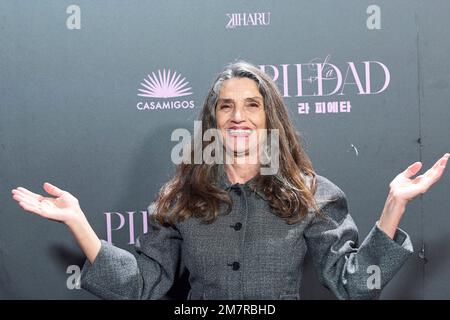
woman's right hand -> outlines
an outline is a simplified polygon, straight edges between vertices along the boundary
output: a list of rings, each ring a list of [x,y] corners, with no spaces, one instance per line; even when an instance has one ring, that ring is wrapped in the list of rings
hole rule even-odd
[[[79,205],[78,199],[68,192],[61,189],[47,182],[43,184],[43,189],[49,194],[55,197],[45,197],[39,194],[34,193],[22,187],[17,188],[12,190],[13,197],[24,210],[37,214],[48,219],[64,223],[67,225],[83,217],[84,215]]]
[[[66,191],[62,190],[55,186],[47,182],[43,184],[44,191],[57,198],[49,197],[45,197],[39,194],[36,194],[22,187],[17,188],[12,190],[13,197],[24,210],[37,214],[48,219],[64,223],[67,225],[74,235],[77,242],[92,264],[101,248],[101,242],[87,220],[79,205],[78,199]]]

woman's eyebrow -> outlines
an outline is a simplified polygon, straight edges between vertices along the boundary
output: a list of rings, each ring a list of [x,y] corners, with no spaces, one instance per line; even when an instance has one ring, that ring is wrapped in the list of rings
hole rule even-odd
[[[256,97],[251,97],[244,99],[247,101],[254,101],[258,102],[258,101],[262,102],[263,99],[261,97],[255,96]]]
[[[260,103],[263,99],[261,97],[255,96],[254,97],[250,97],[243,99],[246,101],[260,101]],[[234,99],[230,98],[220,98],[219,97],[218,102],[226,103],[230,103],[234,102]]]
[[[220,102],[225,103],[232,103],[234,100],[230,98],[219,98],[218,100],[219,104]]]

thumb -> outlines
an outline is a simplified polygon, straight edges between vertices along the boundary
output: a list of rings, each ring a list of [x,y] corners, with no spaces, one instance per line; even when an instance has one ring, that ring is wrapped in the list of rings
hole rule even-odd
[[[64,191],[53,185],[47,182],[45,182],[43,186],[45,191],[50,194],[54,196],[59,197],[63,194]]]
[[[416,162],[412,164],[402,173],[408,178],[409,178],[413,176],[417,173],[418,173],[422,166],[422,163],[420,162]]]

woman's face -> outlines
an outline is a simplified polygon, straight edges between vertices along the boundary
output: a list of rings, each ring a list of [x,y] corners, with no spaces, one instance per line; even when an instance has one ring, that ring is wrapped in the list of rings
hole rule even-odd
[[[216,108],[216,120],[227,151],[232,151],[235,156],[247,155],[251,151],[256,150],[262,139],[263,130],[259,129],[266,129],[266,116],[263,98],[258,89],[257,83],[253,80],[248,78],[233,78],[223,82],[220,90],[218,102]]]

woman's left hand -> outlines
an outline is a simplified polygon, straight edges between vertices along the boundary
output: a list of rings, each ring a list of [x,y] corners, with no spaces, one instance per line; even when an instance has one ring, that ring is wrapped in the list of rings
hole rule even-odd
[[[440,179],[446,166],[447,161],[450,157],[450,153],[447,153],[442,157],[429,169],[425,173],[413,178],[411,177],[418,173],[422,166],[422,162],[416,162],[412,164],[404,171],[396,176],[391,182],[389,186],[390,188],[390,194],[399,201],[402,201],[406,204],[417,196],[426,193],[430,188],[434,184]]]
[[[393,238],[405,210],[407,203],[419,195],[426,193],[430,187],[440,179],[443,173],[450,155],[450,153],[447,153],[442,157],[429,169],[425,173],[413,178],[412,178],[422,167],[422,162],[416,162],[410,165],[407,169],[396,176],[389,185],[390,190],[382,213],[379,222],[379,227],[391,238]]]

